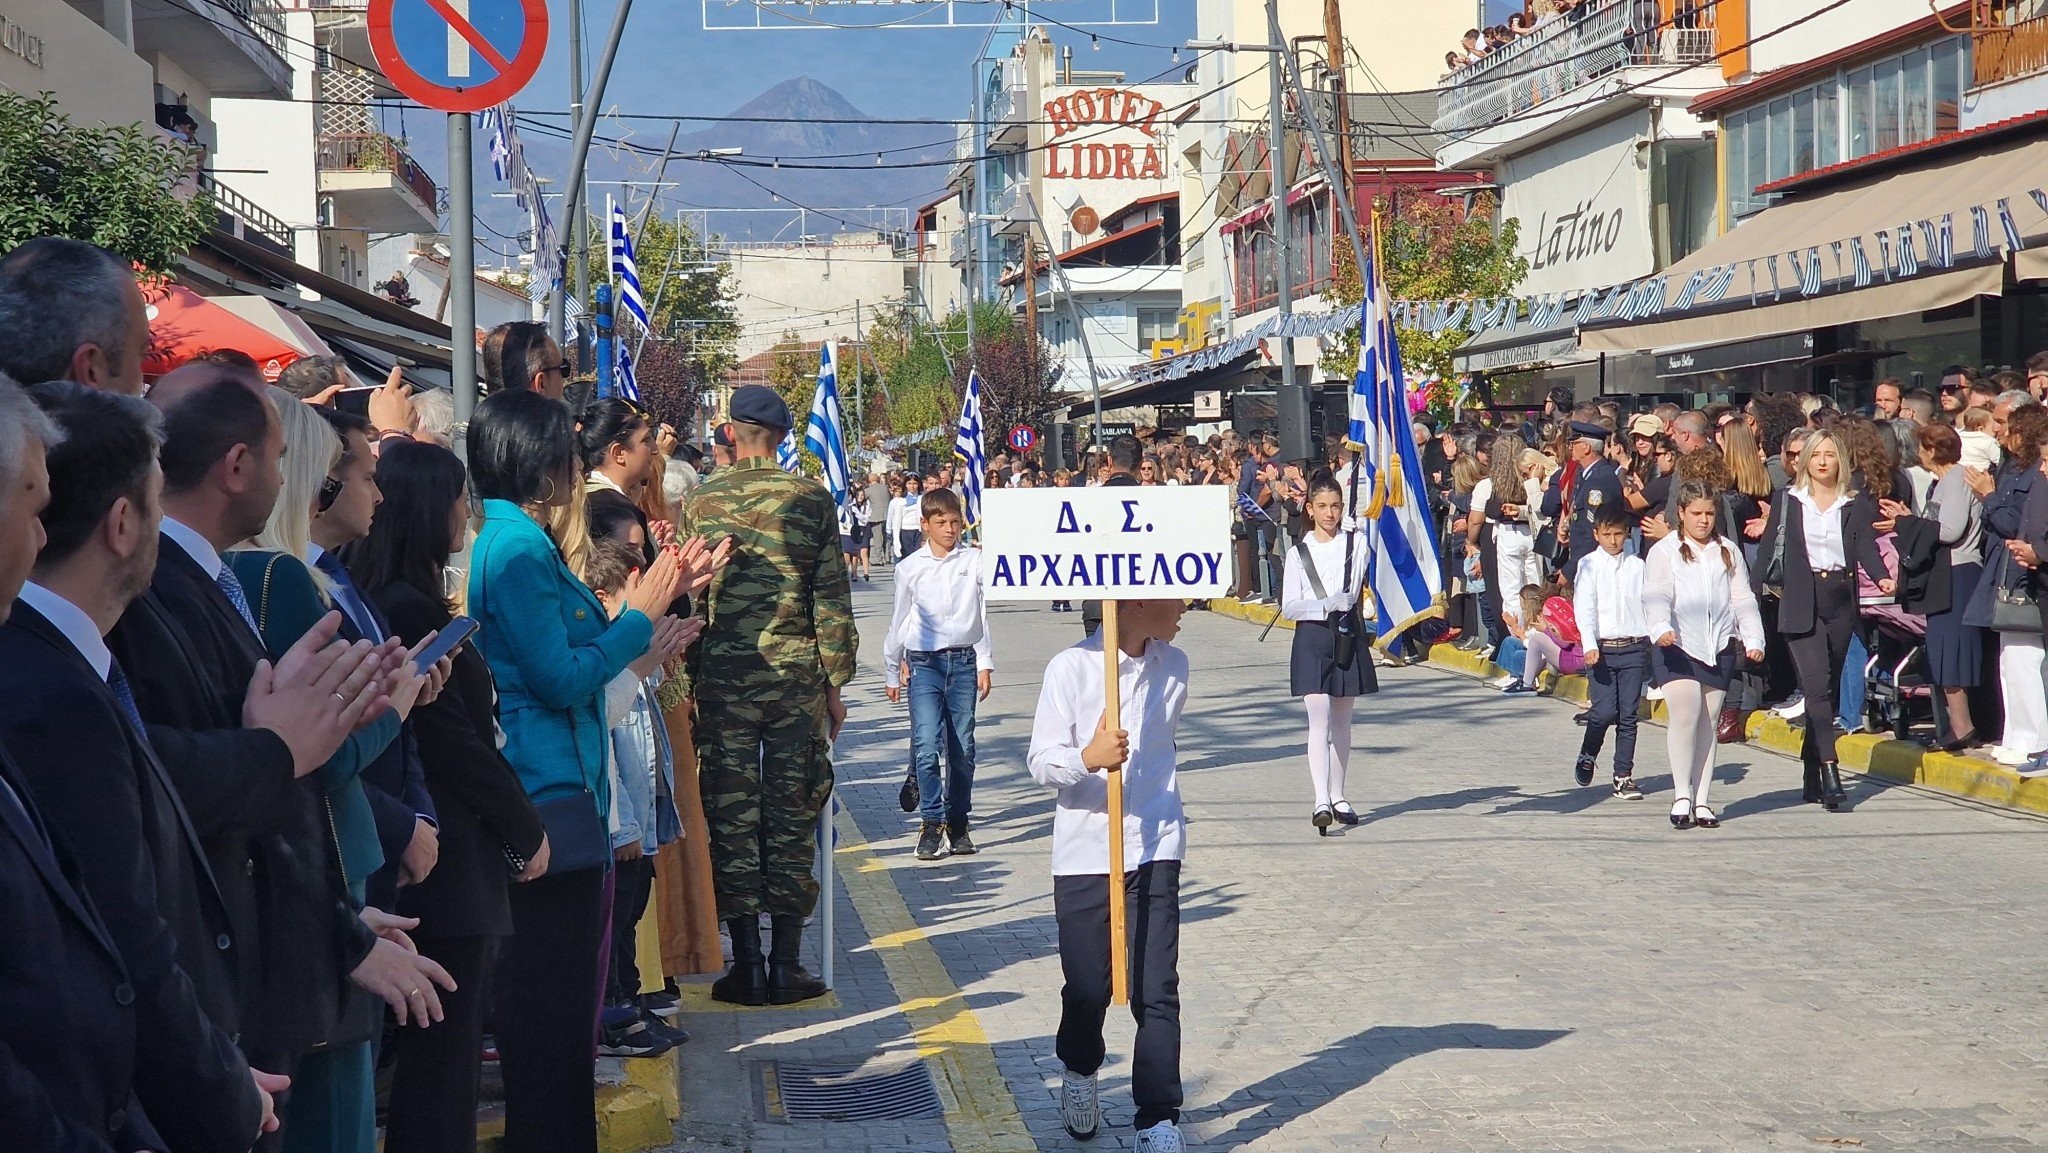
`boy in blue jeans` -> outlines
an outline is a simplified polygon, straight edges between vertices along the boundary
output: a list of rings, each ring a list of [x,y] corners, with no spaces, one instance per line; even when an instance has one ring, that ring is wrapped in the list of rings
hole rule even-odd
[[[940,486],[921,494],[922,547],[902,558],[896,567],[894,612],[884,645],[888,700],[901,701],[903,681],[909,680],[913,762],[917,779],[921,825],[916,851],[917,859],[929,861],[976,852],[968,830],[975,757],[975,704],[990,694],[993,668],[982,585],[982,553],[978,547],[959,545],[967,527],[958,495]],[[939,763],[942,736],[947,770],[942,779]]]

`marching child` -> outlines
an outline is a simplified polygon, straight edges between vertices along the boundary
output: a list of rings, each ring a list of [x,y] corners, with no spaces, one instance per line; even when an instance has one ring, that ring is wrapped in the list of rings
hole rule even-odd
[[[1189,664],[1186,654],[1169,643],[1178,632],[1185,601],[1164,599],[1118,602],[1120,730],[1104,728],[1105,658],[1101,631],[1055,656],[1045,670],[1027,762],[1034,779],[1057,792],[1053,837],[1054,907],[1064,982],[1056,1051],[1062,1063],[1062,1108],[1065,1127],[1076,1140],[1093,1138],[1101,1118],[1096,1076],[1105,1055],[1103,1026],[1112,995],[1110,964],[1108,788],[1123,789],[1124,884],[1130,941],[1130,1007],[1138,1025],[1130,1075],[1139,1153],[1180,1153],[1185,1147],[1177,1126],[1182,1097],[1178,984],[1179,880],[1185,827],[1175,768],[1176,729],[1187,695]]]
[[[1574,581],[1574,612],[1590,683],[1591,708],[1574,775],[1579,786],[1590,785],[1608,728],[1616,728],[1613,793],[1622,800],[1643,798],[1632,776],[1641,696],[1649,676],[1649,628],[1643,606],[1644,560],[1623,551],[1632,525],[1621,501],[1600,508],[1593,532],[1597,548],[1582,559]]]
[[[884,645],[888,700],[900,702],[903,682],[909,680],[913,764],[917,782],[922,823],[915,855],[925,862],[977,852],[968,830],[975,762],[975,705],[990,695],[993,668],[982,583],[982,553],[978,547],[959,545],[967,527],[960,499],[951,489],[935,486],[920,496],[922,546],[905,556],[896,569],[894,611]],[[942,738],[947,771],[942,779],[938,765]]]
[[[1290,657],[1290,691],[1304,701],[1308,722],[1307,756],[1315,802],[1311,821],[1319,836],[1326,836],[1333,822],[1356,826],[1360,820],[1345,796],[1355,699],[1379,691],[1358,611],[1369,562],[1369,547],[1357,530],[1340,530],[1345,498],[1334,476],[1319,471],[1308,484],[1305,508],[1312,527],[1289,552],[1282,583],[1281,616],[1296,622]],[[1352,631],[1348,639],[1339,639],[1342,630]],[[1339,662],[1339,646],[1348,648]]]

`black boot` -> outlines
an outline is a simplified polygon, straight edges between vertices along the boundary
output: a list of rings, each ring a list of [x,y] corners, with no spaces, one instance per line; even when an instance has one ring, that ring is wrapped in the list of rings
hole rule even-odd
[[[1839,811],[1846,800],[1846,793],[1841,779],[1839,765],[1835,762],[1830,761],[1821,763],[1820,770],[1822,793],[1822,802],[1826,811]]]
[[[767,999],[772,1004],[789,1004],[819,997],[827,992],[826,985],[802,967],[799,960],[805,920],[801,915],[775,915],[772,919],[772,946],[767,968]]]
[[[727,921],[734,957],[730,969],[712,985],[712,996],[715,1001],[750,1006],[769,1004],[769,981],[767,967],[762,954],[760,928],[757,916],[745,916]]]

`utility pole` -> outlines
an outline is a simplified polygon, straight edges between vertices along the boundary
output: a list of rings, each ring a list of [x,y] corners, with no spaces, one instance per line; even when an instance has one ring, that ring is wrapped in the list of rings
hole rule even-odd
[[[565,196],[565,206],[574,206],[570,218],[564,221],[570,240],[570,250],[573,254],[573,275],[565,271],[565,291],[572,285],[579,303],[591,300],[588,273],[588,233],[583,206],[587,193],[586,174],[579,163],[570,174],[575,194]],[[569,0],[570,49],[569,70],[571,124],[580,126],[586,113],[583,97],[583,41],[581,0]],[[580,338],[577,343],[576,363],[580,371],[587,362],[589,350]]]
[[[863,376],[863,363],[865,348],[862,302],[857,298],[855,307],[856,315],[855,370],[854,393],[855,407],[854,416],[855,446],[861,446],[864,431]]]
[[[1036,388],[1038,381],[1037,350],[1039,329],[1035,282],[1035,234],[1027,228],[1023,241],[1023,285],[1025,294],[1026,348],[1027,375],[1032,388]]]
[[[1270,50],[1275,55],[1269,66],[1269,142],[1272,204],[1271,223],[1277,278],[1277,313],[1280,329],[1280,378],[1275,394],[1276,417],[1282,457],[1287,460],[1312,459],[1320,455],[1310,444],[1310,417],[1306,388],[1297,380],[1293,337],[1288,334],[1292,313],[1291,232],[1288,219],[1283,82],[1287,46],[1278,20],[1277,0],[1267,0]]]
[[[455,422],[465,424],[470,420],[477,400],[476,348],[475,343],[474,206],[472,143],[472,121],[468,113],[450,113],[447,117],[449,167],[450,243],[449,300],[451,307],[451,381]]]
[[[1332,182],[1332,195],[1354,195],[1352,179],[1354,169],[1353,142],[1351,137],[1346,76],[1348,60],[1343,34],[1340,0],[1325,0],[1325,42],[1331,68],[1334,116],[1333,123],[1337,136],[1335,161],[1343,176],[1342,182]]]
[[[978,292],[978,269],[975,245],[982,163],[977,159],[969,165],[970,182],[963,197],[963,226],[965,241],[966,273],[966,296],[967,360],[971,371],[977,360],[975,353],[975,308]],[[981,135],[979,131],[980,101],[979,67],[977,63],[971,120],[976,126],[973,147],[979,152]]]
[[[585,221],[586,166],[594,129],[594,109],[601,103],[634,0],[620,0],[595,74],[587,91],[572,95],[574,133],[563,201],[565,239],[560,255],[564,268],[564,291],[557,293],[551,312],[552,333],[559,346],[566,343],[566,303],[564,299],[574,283],[579,300],[588,295],[587,232]],[[574,85],[581,77],[580,0],[571,0],[570,16],[572,39],[571,77]],[[572,250],[575,254],[573,281],[567,268]]]

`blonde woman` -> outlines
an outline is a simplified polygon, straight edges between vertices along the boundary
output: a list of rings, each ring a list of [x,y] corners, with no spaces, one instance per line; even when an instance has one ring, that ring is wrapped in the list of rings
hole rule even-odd
[[[1715,719],[1740,658],[1763,660],[1764,636],[1758,605],[1739,546],[1716,531],[1717,494],[1708,484],[1688,481],[1678,490],[1679,527],[1650,548],[1643,577],[1644,618],[1652,638],[1651,675],[1663,691],[1669,715],[1668,749],[1675,794],[1670,819],[1674,828],[1717,828],[1721,821],[1707,802],[1716,752]]]

